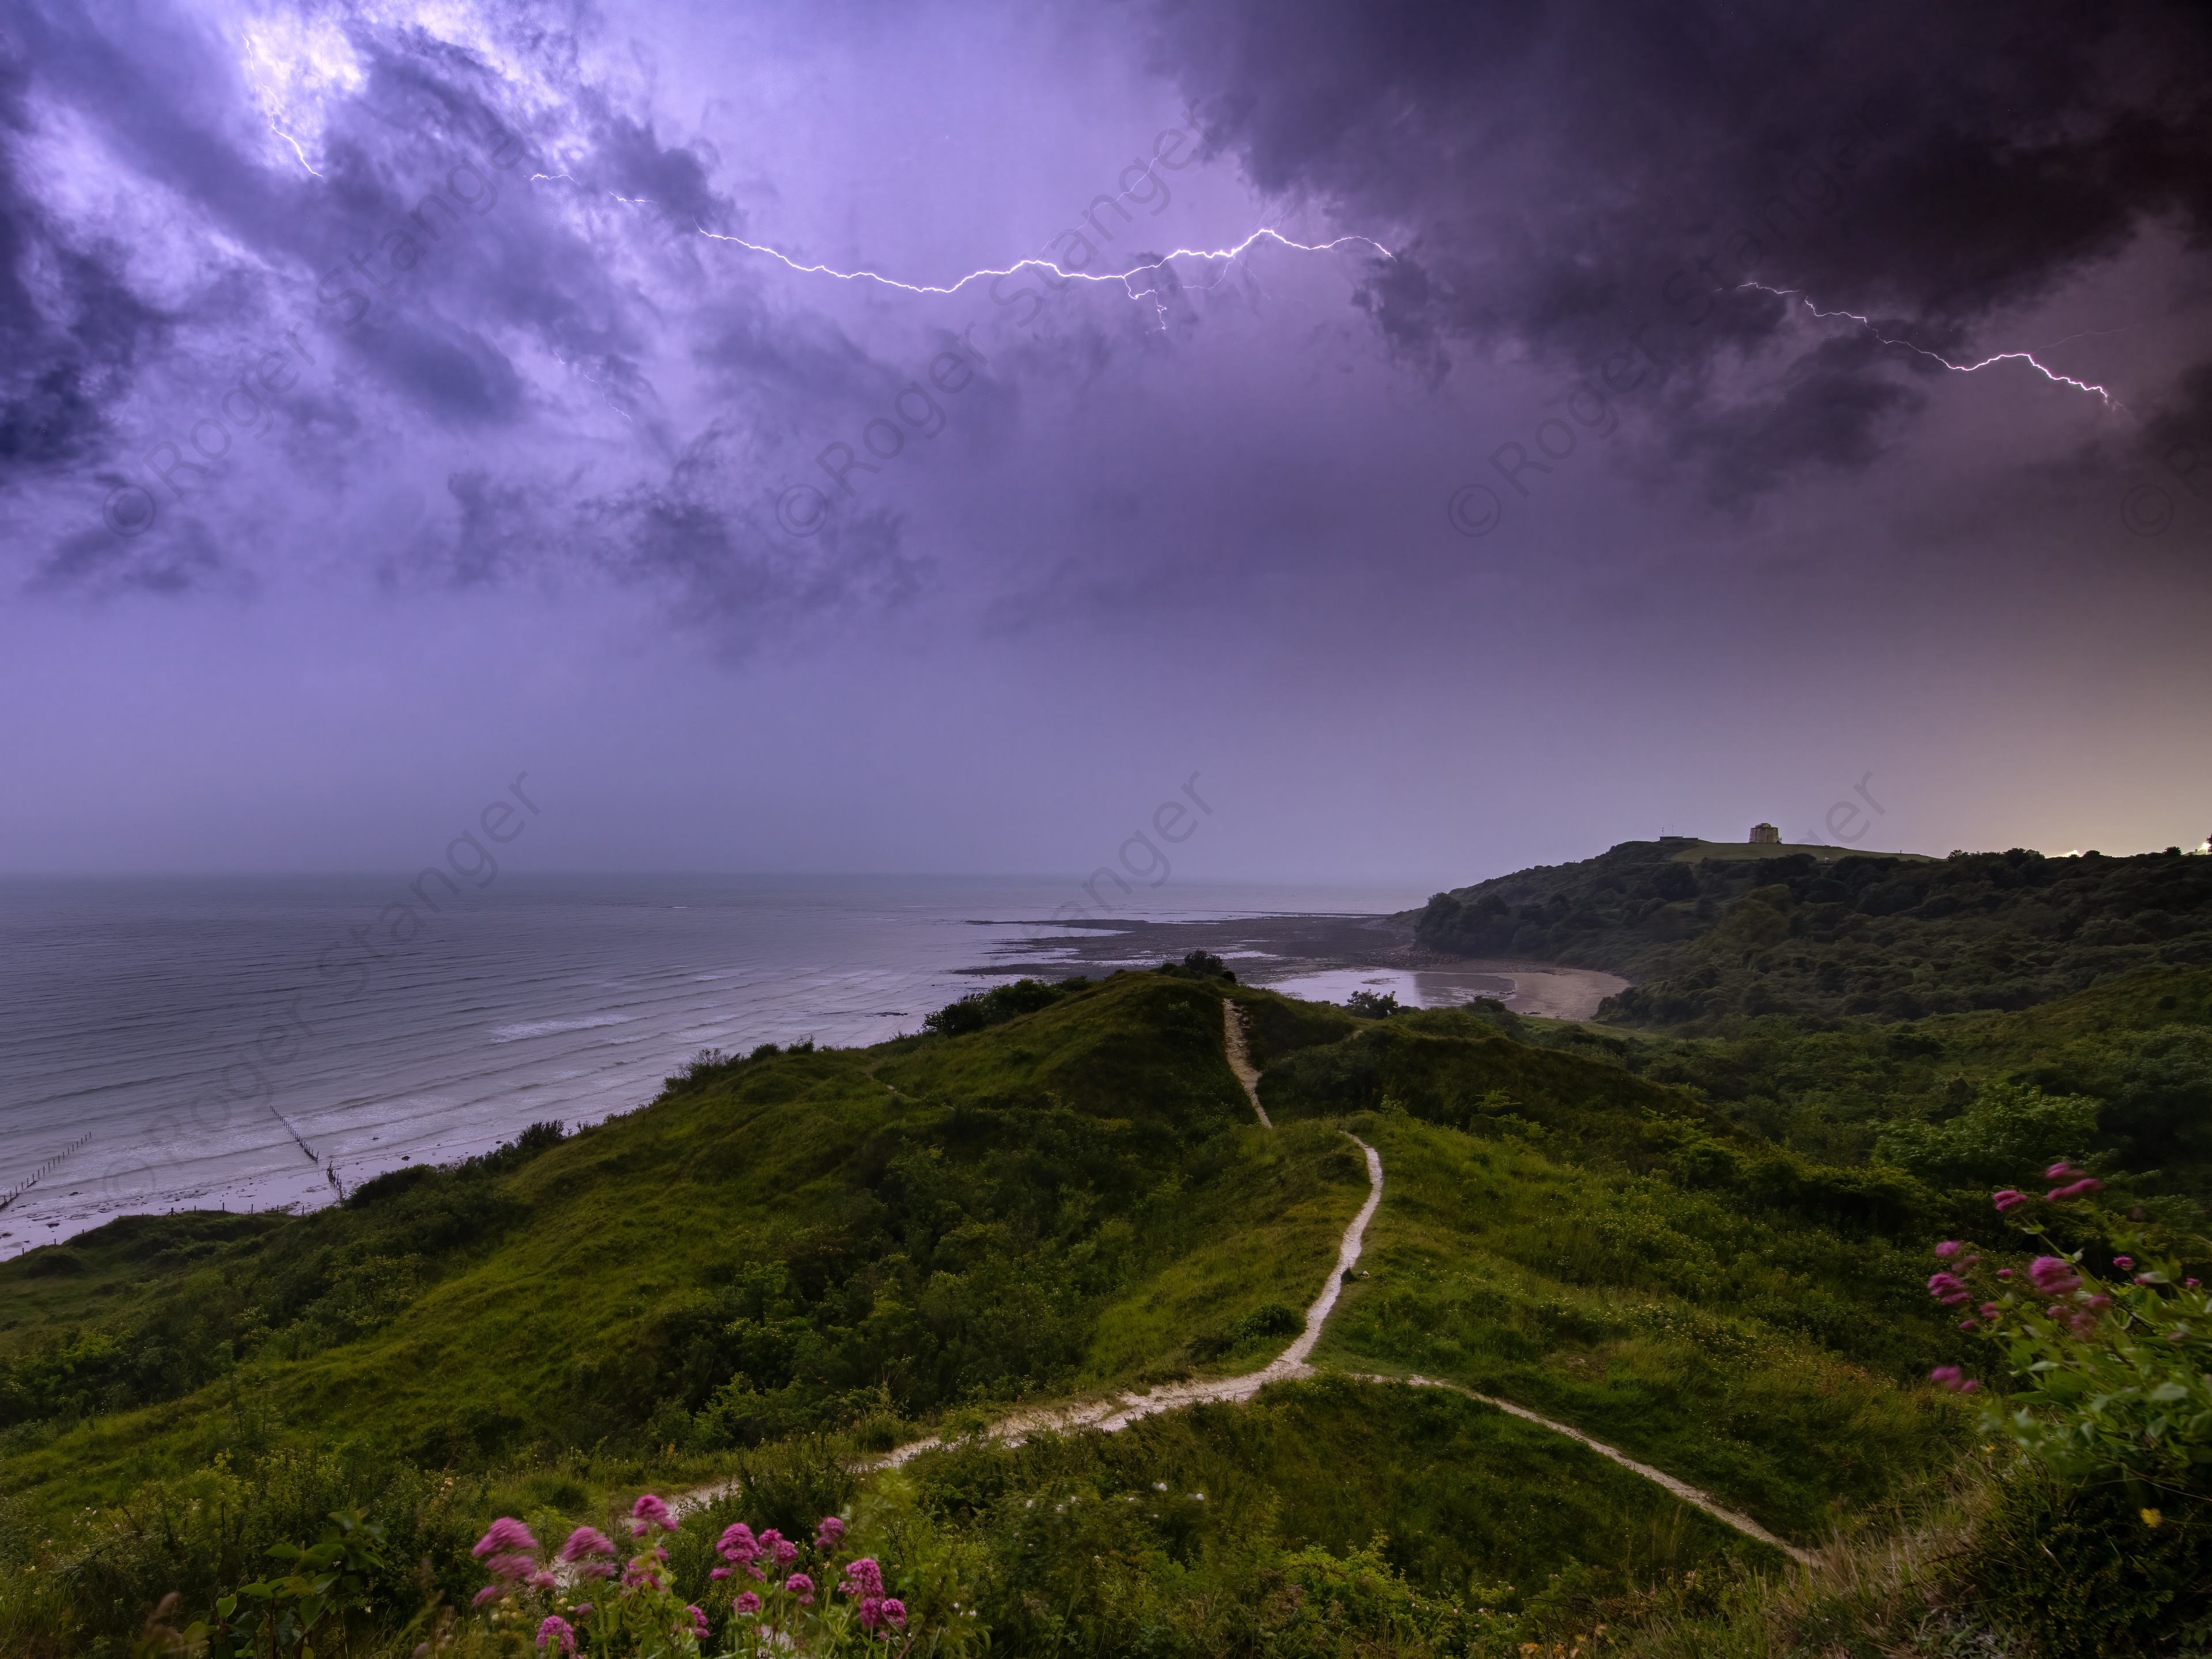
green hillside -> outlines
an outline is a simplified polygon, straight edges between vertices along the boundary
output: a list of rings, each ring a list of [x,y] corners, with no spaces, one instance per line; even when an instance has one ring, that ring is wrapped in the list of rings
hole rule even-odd
[[[309,1216],[131,1218],[0,1267],[0,1652],[117,1654],[167,1590],[198,1608],[349,1509],[383,1528],[390,1565],[351,1617],[362,1653],[411,1653],[426,1593],[459,1605],[483,1580],[468,1546],[501,1513],[556,1538],[643,1490],[711,1492],[668,1541],[675,1589],[717,1609],[713,1535],[739,1517],[796,1532],[842,1509],[939,1652],[1507,1654],[1705,1606],[1695,1586],[1754,1586],[1787,1565],[1778,1551],[1566,1436],[1470,1395],[1525,1407],[1694,1486],[1802,1550],[1936,1499],[1972,1448],[1968,1406],[1925,1380],[1972,1345],[1923,1291],[1929,1240],[1981,1224],[1987,1193],[1934,1154],[1920,1174],[1856,1145],[1821,1156],[1757,1104],[1781,1076],[1853,1071],[1875,1139],[1905,1123],[1978,1122],[1977,1088],[2021,1072],[2121,1085],[2138,1151],[2179,1144],[2172,1033],[2202,1030],[2212,973],[2170,968],[2031,1010],[1817,1031],[1780,1018],[1725,1038],[1522,1023],[1495,1005],[1369,1018],[1237,985],[1197,957],[1177,968],[982,993],[933,1017],[927,1033],[869,1048],[702,1055],[644,1108],[571,1135],[547,1124],[469,1164],[396,1172]],[[1379,1152],[1382,1200],[1306,1376],[1104,1434],[1034,1431],[1016,1448],[982,1433],[1010,1412],[1254,1372],[1297,1333],[1370,1183],[1352,1133]],[[1273,1128],[1261,1127],[1227,1061],[1224,1002],[1243,1020]],[[528,1651],[483,1621],[458,1628],[464,1654]],[[893,1469],[872,1460],[927,1435],[945,1443]],[[1963,1103],[1942,1067],[1972,1071]]]
[[[1944,860],[1844,853],[1823,862],[1816,852],[1667,842],[1626,842],[1583,862],[1528,870],[1436,896],[1413,919],[1422,945],[1463,956],[1527,957],[1619,972],[1638,982],[1607,1006],[1603,1018],[1644,1025],[1713,1028],[1731,1018],[1776,1014],[1912,1019],[1927,1014],[2030,1007],[2148,965],[2212,963],[2212,860],[2179,854],[2050,859],[2038,853],[1957,854]]]

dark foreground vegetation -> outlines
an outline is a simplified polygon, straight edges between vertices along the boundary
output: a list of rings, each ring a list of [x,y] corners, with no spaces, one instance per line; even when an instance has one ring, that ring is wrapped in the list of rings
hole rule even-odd
[[[1347,1012],[1244,988],[1200,957],[1159,970],[981,992],[877,1048],[702,1054],[647,1107],[572,1134],[548,1123],[466,1164],[393,1172],[313,1215],[133,1217],[0,1267],[0,1652],[27,1656],[173,1650],[163,1630],[262,1628],[262,1651],[532,1653],[534,1626],[465,1613],[486,1571],[471,1547],[501,1514],[555,1543],[586,1523],[622,1538],[636,1494],[699,1495],[665,1540],[668,1593],[707,1609],[717,1653],[739,1579],[714,1580],[716,1539],[739,1519],[796,1538],[842,1513],[907,1618],[890,1650],[1036,1654],[1517,1655],[1522,1652],[2187,1654],[2212,1641],[2212,1487],[2201,1468],[2061,1471],[1993,1438],[1973,1397],[1929,1384],[1931,1370],[2003,1380],[1982,1334],[1929,1295],[1934,1240],[1980,1238],[1981,1273],[2072,1251],[2088,1285],[2125,1279],[2119,1246],[2200,1259],[2212,968],[2152,960],[2067,994],[1938,1013],[1703,1012],[1685,1027],[1520,1021],[1500,1007]],[[975,1431],[1034,1403],[1254,1370],[1295,1334],[1369,1185],[1349,1130],[1381,1153],[1386,1196],[1315,1356],[1319,1376],[1102,1435],[1039,1433],[1012,1449]],[[1468,1395],[1519,1403],[1694,1485],[1825,1561],[1813,1572],[1575,1442]],[[1749,862],[1747,876],[1708,927],[1843,904]],[[1989,1200],[2065,1159],[2101,1189],[2034,1208],[2034,1237]],[[1224,1055],[1223,1000],[1243,1019],[1273,1129],[1261,1129]],[[350,1587],[326,1607],[286,1547],[325,1536]],[[892,1470],[871,1460],[926,1433],[946,1443]]]

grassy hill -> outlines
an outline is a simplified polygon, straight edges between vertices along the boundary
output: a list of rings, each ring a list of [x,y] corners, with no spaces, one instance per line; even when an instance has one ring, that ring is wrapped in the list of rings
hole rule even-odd
[[[1203,963],[982,993],[933,1017],[927,1033],[865,1049],[703,1054],[641,1109],[572,1135],[546,1124],[466,1164],[393,1172],[313,1215],[133,1217],[0,1267],[0,1652],[114,1654],[166,1590],[204,1601],[347,1507],[375,1516],[398,1563],[361,1619],[363,1652],[411,1652],[424,1587],[459,1602],[479,1583],[468,1544],[501,1512],[556,1536],[641,1489],[723,1491],[671,1538],[671,1571],[684,1595],[711,1598],[712,1534],[738,1517],[794,1529],[836,1508],[884,1559],[939,1651],[1127,1653],[1495,1653],[1720,1607],[1699,1585],[1755,1586],[1779,1556],[1571,1439],[1411,1376],[1529,1407],[1692,1484],[1801,1546],[1936,1504],[1971,1447],[1967,1405],[1923,1380],[1969,1345],[1922,1290],[1929,1241],[1987,1219],[1979,1167],[1881,1155],[1899,1126],[1934,1127],[1968,1146],[1991,1087],[2100,1090],[2115,1194],[2183,1222],[2186,1201],[2118,1175],[2120,1155],[2170,1158],[2197,1146],[2212,1021],[2212,969],[2156,966],[2044,1006],[1887,1023],[1766,1017],[1717,1036],[1519,1020],[1495,1004],[1370,1019],[1229,982]],[[1041,1434],[1012,1449],[975,1434],[1012,1407],[1258,1369],[1296,1329],[1369,1186],[1347,1129],[1380,1151],[1386,1184],[1359,1267],[1322,1335],[1316,1379],[1272,1385],[1255,1401],[1149,1418],[1118,1436]],[[1224,1054],[1223,1001],[1244,1020],[1273,1129],[1260,1127]],[[892,1471],[871,1455],[929,1433],[948,1443]],[[1988,1156],[2043,1158],[2051,1148],[1998,1139]],[[2033,1122],[2072,1135],[2088,1120],[2071,1107]]]
[[[1908,1182],[1768,1165],[1726,1114],[1607,1060],[1528,1044],[1466,1013],[1368,1021],[1178,969],[1000,998],[981,1028],[855,1049],[702,1057],[647,1108],[570,1136],[547,1125],[469,1164],[394,1173],[311,1216],[131,1218],[0,1267],[0,1635],[13,1653],[76,1651],[129,1629],[164,1589],[204,1594],[337,1506],[365,1505],[455,1594],[471,1588],[465,1541],[501,1507],[588,1519],[617,1488],[740,1479],[756,1503],[881,1502],[965,1561],[1005,1640],[1038,1628],[981,1491],[1077,1480],[1101,1492],[1151,1458],[1213,1469],[1244,1506],[1146,1535],[1190,1572],[1232,1536],[1242,1561],[1218,1593],[1289,1571],[1376,1575],[1392,1596],[1453,1599],[1559,1571],[1620,1588],[1700,1559],[1761,1558],[1754,1546],[1583,1449],[1460,1398],[1346,1381],[1273,1389],[1253,1416],[1212,1411],[1115,1440],[955,1448],[871,1480],[850,1461],[923,1432],[971,1430],[1011,1403],[1256,1368],[1321,1283],[1367,1181],[1345,1125],[1382,1147],[1389,1173],[1370,1263],[1328,1333],[1329,1364],[1346,1373],[1423,1370],[1533,1403],[1720,1492],[1784,1534],[1803,1538],[1949,1457],[1959,1417],[1916,1380],[1956,1344],[1914,1288],[1915,1252],[1947,1200]],[[1260,1129],[1225,1060],[1222,1000],[1245,1010],[1275,1129]],[[1507,1525],[1484,1492],[1544,1517]],[[1322,1422],[1350,1438],[1341,1451],[1310,1440]],[[1453,1447],[1449,1475],[1421,1448]]]
[[[2038,853],[1957,854],[1945,860],[1842,853],[1823,863],[1817,852],[1667,842],[1627,842],[1581,863],[1528,870],[1435,896],[1413,918],[1418,941],[1431,949],[1472,957],[1515,956],[1616,971],[1640,981],[1607,1005],[1601,1018],[1650,1026],[1718,1030],[1729,1018],[1777,1014],[1911,1019],[1932,1013],[2031,1007],[2152,964],[2212,964],[2212,860],[2170,852],[2129,858],[2046,858]]]

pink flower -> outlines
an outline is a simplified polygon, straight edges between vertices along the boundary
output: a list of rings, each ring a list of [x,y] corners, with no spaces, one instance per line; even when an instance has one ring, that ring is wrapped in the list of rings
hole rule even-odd
[[[556,1588],[559,1581],[553,1573],[548,1571],[540,1570],[529,1574],[527,1581],[533,1588],[544,1589]]]
[[[1966,1378],[1959,1367],[1946,1365],[1935,1368],[1929,1374],[1930,1380],[1939,1383],[1954,1393],[1972,1393],[1979,1388],[1978,1382]]]
[[[535,1552],[538,1547],[538,1542],[522,1522],[512,1517],[501,1516],[494,1522],[487,1532],[472,1548],[472,1553],[480,1559],[495,1553]]]
[[[592,1604],[586,1602],[577,1605],[574,1610],[578,1617],[582,1618],[588,1617],[593,1610]]]
[[[527,1578],[538,1565],[532,1556],[520,1554],[503,1554],[492,1557],[487,1564],[488,1569],[497,1577],[512,1580]]]
[[[1972,1317],[1959,1322],[1959,1328],[1966,1332],[1972,1332],[1978,1328],[1977,1322]]]
[[[693,1633],[702,1640],[710,1635],[710,1627],[706,1615],[702,1608],[696,1605],[688,1605],[686,1610],[691,1616],[693,1623]]]
[[[2002,1212],[2030,1201],[2029,1195],[2015,1189],[2008,1188],[1998,1191],[1992,1195],[1992,1200],[1997,1211]]]
[[[2067,1161],[2063,1159],[2048,1167],[2045,1172],[2045,1179],[2054,1181],[2063,1180],[2075,1173]]]
[[[616,1568],[610,1563],[592,1562],[579,1566],[577,1577],[587,1579],[605,1579],[615,1577]]]
[[[556,1616],[549,1616],[542,1621],[535,1639],[536,1646],[548,1649],[549,1656],[555,1653],[573,1653],[575,1646],[574,1630],[567,1622]]]
[[[881,1620],[882,1601],[879,1598],[870,1596],[860,1601],[858,1614],[859,1621],[865,1629],[872,1631]]]
[[[2000,1305],[1993,1302],[1983,1304],[1978,1310],[1979,1316],[1984,1319],[1994,1318],[2001,1312]]]
[[[760,1553],[760,1547],[749,1526],[741,1522],[726,1528],[719,1542],[718,1549],[726,1559],[734,1562],[750,1562]]]
[[[672,1531],[677,1529],[677,1524],[665,1503],[654,1494],[647,1493],[640,1496],[633,1507],[633,1520],[656,1524],[665,1530]]]
[[[2123,1270],[2131,1269],[2135,1264],[2131,1257],[2125,1255],[2117,1255],[2113,1258],[2114,1267]]]
[[[798,1555],[798,1547],[787,1540],[778,1538],[772,1549],[778,1567],[788,1567]]]
[[[880,1566],[873,1558],[861,1557],[848,1564],[845,1569],[846,1583],[842,1587],[848,1592],[872,1598],[880,1598],[884,1589]]]
[[[2200,1281],[2194,1278],[2187,1278],[2184,1282],[2185,1288],[2196,1288],[2199,1286]]]
[[[835,1515],[823,1517],[817,1526],[815,1539],[817,1548],[834,1549],[840,1546],[846,1529],[846,1523]]]
[[[502,1586],[495,1583],[485,1586],[476,1594],[471,1602],[472,1607],[482,1607],[505,1593]]]
[[[1940,1258],[1948,1259],[1958,1255],[1964,1247],[1960,1241],[1945,1241],[1938,1243],[1935,1248],[1935,1254]]]
[[[732,1571],[731,1568],[725,1566],[712,1569],[709,1573],[710,1581],[719,1581],[731,1577]]]
[[[745,1590],[738,1595],[734,1603],[735,1611],[748,1614],[757,1613],[762,1606],[761,1597],[753,1590]]]
[[[896,1598],[885,1598],[881,1604],[881,1610],[884,1616],[890,1624],[896,1627],[903,1628],[907,1620],[907,1611],[902,1601]]]
[[[814,1601],[815,1583],[810,1576],[803,1572],[794,1572],[785,1582],[784,1588],[795,1595],[801,1606],[811,1606]]]
[[[2054,1189],[2045,1194],[2046,1200],[2055,1202],[2061,1202],[2100,1190],[2104,1184],[2093,1176],[2076,1181],[2067,1186]]]
[[[2062,1296],[2078,1289],[2081,1282],[2074,1272],[2072,1263],[2063,1258],[2045,1255],[2036,1258],[2031,1264],[2028,1271],[2033,1284],[2040,1293],[2046,1296]]]
[[[586,1526],[574,1529],[560,1551],[560,1559],[573,1563],[591,1556],[612,1557],[617,1553],[615,1544],[603,1534],[592,1528]]]
[[[2009,1279],[2012,1275],[2012,1268],[2001,1268],[1996,1271],[1996,1277],[2002,1279]]]
[[[1948,1272],[1938,1272],[1928,1279],[1927,1285],[1930,1295],[1940,1297],[1948,1293],[1966,1289],[1963,1282]]]

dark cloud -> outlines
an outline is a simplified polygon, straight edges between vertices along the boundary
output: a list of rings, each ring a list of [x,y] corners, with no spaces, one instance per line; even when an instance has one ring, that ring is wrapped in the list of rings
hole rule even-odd
[[[1823,310],[1863,313],[1883,336],[1944,353],[1968,347],[1993,312],[2033,302],[2161,222],[2200,247],[2212,236],[2212,31],[2200,6],[2038,3],[1597,6],[1593,4],[1364,4],[1350,0],[1212,0],[1155,9],[1157,52],[1205,115],[1209,146],[1235,154],[1264,189],[1330,202],[1345,222],[1396,234],[1397,261],[1378,263],[1362,299],[1397,353],[1437,377],[1455,361],[1523,350],[1572,374],[1644,372],[1655,383],[1669,453],[1707,458],[1706,484],[1724,498],[1774,484],[1799,468],[1864,466],[1915,399],[1901,385],[1936,365],[1893,347],[1851,359],[1795,343],[1804,314],[1742,283],[1803,292]]]
[[[592,17],[499,9],[447,18],[457,34],[342,5],[300,21],[324,34],[270,49],[283,74],[319,64],[313,89],[271,93],[250,52],[258,21],[151,8],[129,27],[66,0],[26,11],[0,45],[0,477],[38,481],[25,517],[45,528],[22,565],[27,591],[194,593],[281,553],[272,544],[303,532],[386,583],[471,588],[547,576],[563,562],[662,587],[684,612],[748,639],[809,612],[902,603],[920,580],[893,515],[852,516],[800,549],[776,528],[766,469],[801,464],[749,436],[741,465],[719,447],[729,432],[827,433],[869,417],[911,377],[818,316],[764,303],[756,268],[720,256],[698,231],[743,232],[745,216],[714,183],[718,155],[583,69]],[[65,128],[131,198],[174,204],[174,234],[126,251],[52,169],[35,178],[27,157]],[[355,502],[397,491],[432,505],[399,542],[353,513]],[[249,377],[275,353],[273,378],[258,390]],[[125,528],[100,523],[104,500]]]

